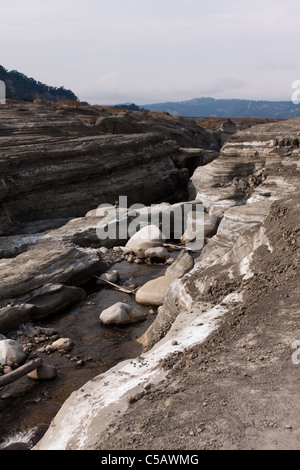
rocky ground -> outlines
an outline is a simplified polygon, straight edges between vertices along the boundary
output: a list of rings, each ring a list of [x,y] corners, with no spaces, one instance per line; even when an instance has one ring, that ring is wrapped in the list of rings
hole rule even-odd
[[[256,126],[233,135],[223,147],[219,158],[194,172],[189,189],[194,198],[202,202],[209,216],[215,216],[218,222],[216,233],[208,239],[192,269],[169,286],[155,320],[142,338],[146,352],[134,361],[125,362],[81,388],[67,400],[36,449],[197,449],[297,449],[299,439],[299,418],[297,412],[297,390],[299,367],[296,350],[299,333],[299,182],[299,120]]]
[[[12,117],[1,127],[4,173],[0,188],[2,203],[0,226],[2,232],[0,270],[3,282],[0,291],[0,333],[6,334],[21,324],[46,318],[62,311],[87,296],[87,282],[97,276],[118,283],[115,273],[108,271],[113,262],[123,259],[136,264],[152,263],[158,258],[167,268],[163,275],[137,287],[135,301],[158,310],[154,320],[138,341],[145,349],[138,358],[122,362],[91,380],[70,395],[53,420],[48,430],[34,449],[296,449],[299,436],[297,409],[297,383],[299,368],[296,346],[299,338],[299,202],[300,196],[299,161],[299,119],[245,127],[239,132],[233,121],[222,122],[217,130],[205,131],[190,120],[146,113],[107,115],[100,109],[50,109],[44,106],[35,111],[29,107],[5,109]],[[156,202],[173,193],[187,196],[192,211],[198,203],[204,208],[203,230],[204,248],[194,253],[187,250],[192,231],[188,229],[178,243],[182,243],[179,257],[172,254],[170,240],[161,239],[159,227],[154,227],[158,234],[142,244],[133,237],[122,247],[112,249],[117,240],[99,241],[96,230],[104,224],[93,204],[96,196],[102,199],[108,185],[120,194],[130,187],[130,199],[146,194],[153,200],[156,185],[163,189]],[[117,314],[131,323],[136,313],[124,303],[111,311],[109,321],[116,322]],[[124,212],[116,205],[109,211],[109,221],[121,223]],[[37,331],[36,341],[55,341],[54,334]],[[179,204],[153,206],[150,211],[167,213]],[[42,153],[32,133],[39,112],[41,116],[38,127]],[[149,224],[147,210],[139,212],[142,227]],[[57,193],[57,184],[61,185],[59,203],[54,205],[52,196]],[[149,193],[149,170],[154,179]],[[68,161],[72,162],[72,173],[68,172]],[[21,124],[18,113],[27,118]],[[129,181],[123,175],[126,164]],[[51,165],[45,167],[45,158],[50,159]],[[139,179],[135,171],[139,161]],[[29,210],[35,200],[35,211]]]
[[[299,307],[300,294],[299,281],[299,225],[295,227],[295,221],[299,219],[299,193],[297,198],[292,198],[290,202],[275,205],[266,223],[267,233],[274,250],[271,256],[266,250],[260,250],[252,262],[256,275],[242,287],[245,293],[243,301],[227,313],[220,328],[202,344],[169,358],[164,365],[170,372],[167,378],[133,403],[120,419],[116,419],[98,444],[97,449],[165,449],[220,450],[299,449],[299,397],[298,391],[300,365],[295,356],[293,364],[292,355],[296,353],[292,343],[300,339],[299,320],[300,316]],[[218,292],[214,297],[215,302],[222,298],[228,287],[220,285]]]

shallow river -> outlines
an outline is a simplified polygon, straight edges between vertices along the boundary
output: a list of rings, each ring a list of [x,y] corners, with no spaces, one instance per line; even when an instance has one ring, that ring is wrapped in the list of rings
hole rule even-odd
[[[88,287],[95,290],[76,306],[37,325],[54,328],[61,337],[67,337],[73,339],[74,347],[70,354],[85,361],[81,366],[56,352],[50,355],[38,352],[37,356],[43,358],[45,364],[54,365],[58,371],[57,377],[50,381],[33,381],[26,376],[3,388],[0,392],[0,450],[7,449],[29,449],[34,446],[46,431],[52,419],[69,395],[95,376],[107,370],[123,360],[136,357],[142,352],[137,340],[146,330],[154,320],[155,314],[149,312],[151,308],[135,304],[134,296],[109,287],[101,288],[95,285]],[[119,301],[124,301],[148,313],[146,320],[126,327],[113,327],[103,326],[99,319],[101,311]],[[126,282],[140,286],[149,280],[164,274],[166,266],[162,265],[132,264],[122,260],[111,269],[118,269],[121,277],[119,284],[126,287]],[[1,400],[1,395],[10,396]]]

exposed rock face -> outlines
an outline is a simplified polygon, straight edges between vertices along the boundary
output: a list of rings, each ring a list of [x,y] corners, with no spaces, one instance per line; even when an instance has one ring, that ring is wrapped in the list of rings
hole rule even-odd
[[[15,305],[7,305],[6,307],[0,308],[0,329],[1,333],[7,334],[8,333],[22,324],[31,321],[31,314],[33,313],[34,305],[22,304],[23,303]]]
[[[105,202],[112,204],[122,195],[127,195],[129,204],[136,202],[147,204],[173,197],[176,192],[184,189],[188,180],[190,171],[207,159],[216,158],[216,151],[211,155],[212,149],[218,150],[214,137],[198,126],[192,120],[168,117],[155,119],[151,114],[140,112],[103,117],[103,110],[93,107],[51,107],[28,104],[10,104],[0,108],[0,143],[2,150],[0,160],[1,169],[0,188],[0,234],[20,231],[20,224],[45,219],[80,217],[90,210]],[[180,147],[197,147],[203,151],[198,154],[183,152]],[[208,158],[202,149],[207,149],[209,154]]]
[[[149,248],[149,249],[145,251],[145,257],[151,259],[167,260],[170,256],[168,251],[166,248],[162,247],[155,247],[153,248]]]
[[[151,344],[161,337],[170,326],[179,313],[192,307],[197,300],[210,298],[214,294],[233,290],[235,285],[244,280],[253,276],[251,269],[251,261],[257,249],[265,245],[271,253],[272,249],[264,228],[264,223],[270,213],[273,202],[296,194],[300,189],[299,137],[300,119],[296,118],[283,123],[279,123],[257,126],[240,132],[231,137],[222,149],[220,157],[202,169],[197,169],[192,179],[197,192],[197,199],[201,200],[209,214],[214,213],[217,203],[221,221],[216,234],[208,242],[195,262],[193,270],[172,284],[166,295],[165,301],[155,321],[145,336]],[[255,175],[259,176],[256,183],[251,185]],[[240,184],[246,180],[247,184]],[[251,190],[249,195],[249,184]]]
[[[117,422],[115,436],[122,427],[122,414],[126,413],[129,401],[143,397],[143,390],[149,381],[159,384],[168,376],[167,367],[161,366],[161,360],[177,362],[175,356],[195,344],[201,345],[212,331],[220,327],[223,315],[238,314],[237,309],[244,299],[259,295],[256,291],[268,286],[270,290],[282,279],[283,272],[289,272],[293,280],[299,271],[299,201],[300,197],[299,138],[300,119],[294,119],[287,122],[258,126],[234,135],[223,148],[219,158],[195,173],[193,180],[198,200],[203,202],[208,214],[214,210],[218,212],[219,224],[217,232],[207,243],[196,260],[192,270],[171,282],[166,292],[163,305],[144,338],[148,343],[148,350],[140,359],[140,370],[138,360],[125,362],[87,383],[83,388],[73,393],[60,410],[46,434],[35,449],[99,449],[104,441],[108,447],[112,445],[106,432],[108,426]],[[174,392],[184,374],[188,373],[188,363],[193,361],[188,355],[182,376],[178,367],[169,383],[168,396]],[[197,363],[195,375],[198,379],[200,369]],[[199,399],[199,383],[197,379],[197,404]],[[145,397],[146,408],[152,405]],[[157,388],[159,402],[162,396]],[[132,419],[138,420],[136,413]],[[285,256],[289,256],[288,264]],[[119,413],[119,421],[115,417]]]
[[[204,185],[212,186],[215,184],[221,185],[232,181],[235,177],[242,178],[251,175],[260,170],[267,164],[285,159],[287,155],[297,157],[297,153],[299,148],[299,118],[294,118],[285,122],[273,123],[265,125],[258,125],[237,133],[231,136],[222,148],[220,157],[207,165],[203,171],[199,168],[196,170],[192,178],[196,191],[202,190]]]
[[[179,254],[176,259],[167,269],[165,275],[168,276],[175,278],[180,278],[194,267],[194,260],[192,256],[187,252],[183,249]]]
[[[63,310],[73,303],[82,299],[86,292],[80,287],[95,276],[107,270],[107,265],[103,261],[97,250],[63,246],[61,243],[38,243],[29,250],[22,253],[14,258],[2,259],[0,263],[0,275],[2,280],[0,290],[0,303],[5,307],[0,314],[0,327],[7,331],[9,325],[16,327],[26,319],[40,319]]]
[[[117,226],[123,215],[123,208],[114,206],[121,195],[127,196],[128,207],[134,202],[149,204],[163,199],[176,200],[181,191],[186,192],[187,183],[190,175],[197,166],[211,161],[218,156],[218,144],[213,134],[207,132],[192,120],[152,114],[147,112],[125,112],[111,113],[99,107],[77,107],[10,102],[0,108],[0,145],[2,149],[0,159],[1,172],[0,183],[0,274],[2,280],[0,290],[0,330],[6,331],[27,319],[39,320],[67,308],[85,296],[83,285],[95,276],[107,271],[108,267],[97,248],[125,244],[128,239],[101,238],[99,231],[103,232],[107,222]],[[111,205],[106,214],[98,210],[105,203]]]

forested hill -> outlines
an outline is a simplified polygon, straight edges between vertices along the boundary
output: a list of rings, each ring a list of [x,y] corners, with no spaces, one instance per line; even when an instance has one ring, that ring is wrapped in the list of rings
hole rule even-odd
[[[36,99],[45,99],[56,102],[68,100],[74,101],[78,101],[77,96],[70,90],[65,89],[63,86],[58,88],[46,85],[15,70],[9,71],[0,65],[0,80],[4,81],[6,86],[6,98],[16,100],[27,100],[32,101]]]
[[[189,117],[213,117],[257,118],[284,119],[300,116],[300,104],[296,105],[291,101],[261,101],[234,99],[195,98],[191,100],[179,102],[169,102],[143,105],[147,110],[160,112],[165,111],[173,115],[177,115]]]

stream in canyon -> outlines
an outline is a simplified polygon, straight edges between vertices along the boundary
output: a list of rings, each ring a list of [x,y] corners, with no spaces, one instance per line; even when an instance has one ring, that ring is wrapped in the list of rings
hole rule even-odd
[[[149,327],[155,318],[156,308],[136,304],[134,295],[124,293],[109,286],[103,287],[93,282],[87,286],[87,295],[82,301],[66,311],[29,327],[32,329],[37,327],[54,329],[61,338],[70,338],[75,345],[68,355],[55,352],[49,354],[36,351],[35,355],[42,358],[44,363],[56,366],[58,373],[54,379],[46,381],[34,381],[26,376],[5,387],[0,402],[0,450],[24,450],[32,448],[46,431],[52,419],[69,395],[94,377],[106,371],[123,360],[137,357],[143,350],[137,340]],[[111,269],[117,269],[120,275],[120,280],[118,284],[123,286],[132,285],[140,286],[150,280],[163,275],[166,269],[166,264],[135,264],[122,260],[114,265]],[[146,313],[146,320],[122,327],[112,326],[105,326],[99,321],[99,316],[102,311],[117,302],[125,302]],[[26,330],[27,324],[18,329],[7,336],[18,341],[22,340],[22,328]],[[178,252],[169,253],[171,257],[177,256]]]

